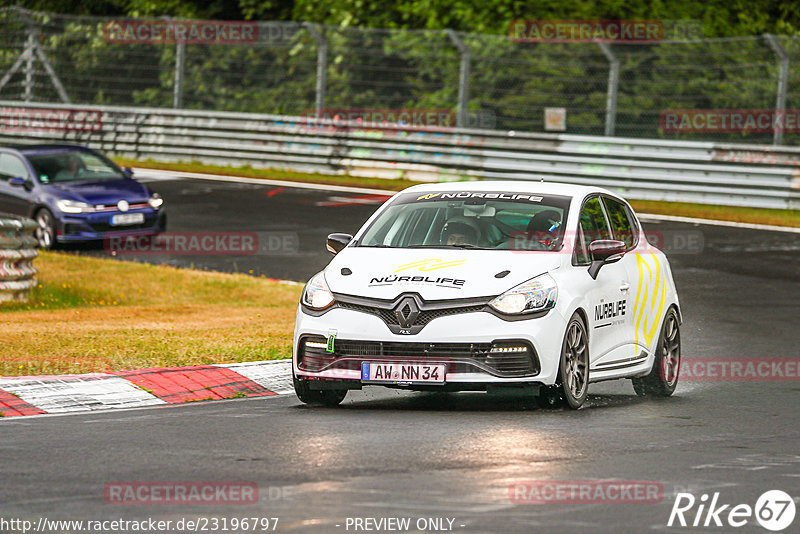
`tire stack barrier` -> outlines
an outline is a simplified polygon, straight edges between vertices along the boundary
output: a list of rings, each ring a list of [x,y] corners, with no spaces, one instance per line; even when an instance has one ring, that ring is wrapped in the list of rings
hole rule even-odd
[[[38,226],[33,220],[12,215],[0,213],[0,303],[9,301],[24,302],[28,301],[30,290],[37,285],[36,275],[38,271],[33,265],[33,261],[38,255],[36,248],[37,241],[33,233]]]

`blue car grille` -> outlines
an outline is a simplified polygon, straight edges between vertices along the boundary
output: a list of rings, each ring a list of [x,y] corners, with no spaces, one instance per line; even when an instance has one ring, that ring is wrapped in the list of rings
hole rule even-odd
[[[154,216],[153,218],[147,219],[143,223],[131,225],[118,226],[114,226],[108,223],[89,223],[89,225],[93,231],[100,233],[107,232],[114,232],[146,229],[154,227],[156,223],[156,219]]]

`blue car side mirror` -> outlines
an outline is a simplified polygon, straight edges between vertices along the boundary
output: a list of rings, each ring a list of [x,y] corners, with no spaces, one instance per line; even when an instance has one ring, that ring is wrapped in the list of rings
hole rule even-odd
[[[28,184],[27,180],[21,177],[13,177],[8,180],[8,184],[12,186],[22,187],[26,187]]]
[[[131,178],[134,174],[133,169],[130,167],[125,167],[124,166],[123,171],[127,177]]]

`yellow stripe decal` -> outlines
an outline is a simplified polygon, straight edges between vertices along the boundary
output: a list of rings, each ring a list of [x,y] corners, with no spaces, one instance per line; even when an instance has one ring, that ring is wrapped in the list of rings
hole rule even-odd
[[[401,265],[394,272],[399,272],[401,271],[415,268],[420,271],[429,271],[451,267],[454,267],[463,264],[466,260],[443,261],[439,259],[425,259]]]
[[[648,348],[658,330],[664,311],[667,290],[665,277],[661,274],[661,265],[657,256],[653,252],[651,255],[655,264],[655,276],[649,262],[638,253],[636,254],[639,279],[634,310],[635,343],[639,344],[641,338]]]

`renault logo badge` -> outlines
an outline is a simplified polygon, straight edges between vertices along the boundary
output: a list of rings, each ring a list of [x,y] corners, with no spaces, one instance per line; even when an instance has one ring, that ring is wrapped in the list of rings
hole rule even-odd
[[[395,317],[402,328],[410,328],[416,321],[420,313],[419,307],[413,297],[405,297],[397,305],[394,310]]]

